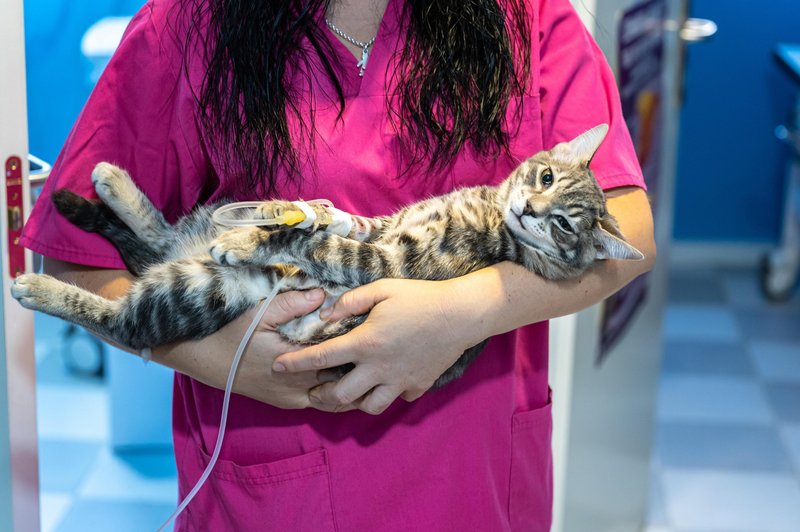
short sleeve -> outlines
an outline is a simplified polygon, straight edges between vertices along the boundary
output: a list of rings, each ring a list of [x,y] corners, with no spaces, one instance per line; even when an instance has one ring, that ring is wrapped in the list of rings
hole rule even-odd
[[[609,131],[590,165],[601,187],[607,189],[624,186],[646,187],[633,144],[622,113],[618,90],[611,70],[600,49],[585,27],[568,0],[538,0],[539,50],[539,92],[541,103],[543,141],[546,148],[568,140],[601,123],[609,124]]]
[[[201,198],[214,177],[204,149],[197,119],[196,106],[183,66],[181,25],[172,20],[179,7],[173,0],[149,1],[132,19],[118,47],[76,121],[25,226],[21,241],[23,245],[43,255],[70,262],[105,268],[125,268],[113,245],[98,235],[87,233],[73,226],[56,211],[50,199],[52,191],[65,188],[87,198],[96,198],[91,181],[91,171],[98,162],[106,161],[126,169],[140,188],[168,219],[174,219],[190,210]]]

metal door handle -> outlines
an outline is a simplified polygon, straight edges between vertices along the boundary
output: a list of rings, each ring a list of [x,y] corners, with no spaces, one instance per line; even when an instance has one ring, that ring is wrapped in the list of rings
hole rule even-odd
[[[28,154],[29,168],[29,184],[32,188],[43,185],[49,175],[51,169],[51,165],[35,156],[31,154]]]
[[[716,33],[718,28],[715,22],[707,19],[693,18],[688,18],[679,31],[679,36],[682,40],[690,43],[703,41],[711,37]]]

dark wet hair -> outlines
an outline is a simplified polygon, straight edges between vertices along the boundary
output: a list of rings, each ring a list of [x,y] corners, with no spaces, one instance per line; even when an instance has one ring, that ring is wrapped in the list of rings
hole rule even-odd
[[[206,74],[197,96],[202,113],[202,125],[212,142],[210,149],[227,155],[218,159],[231,167],[222,171],[241,172],[241,189],[268,194],[276,192],[280,168],[286,169],[290,180],[297,180],[300,163],[313,150],[314,120],[306,99],[293,91],[287,77],[291,71],[330,77],[341,114],[346,101],[337,76],[338,67],[332,45],[318,21],[318,15],[332,0],[184,0],[192,11],[193,28],[208,27],[199,40],[205,50]],[[433,170],[445,168],[469,141],[481,155],[493,156],[509,149],[505,117],[509,100],[522,95],[529,76],[531,35],[524,0],[405,0],[403,15],[408,21],[408,34],[386,73],[396,81],[398,100],[394,107],[387,105],[390,121],[400,134],[407,169],[423,163]],[[301,131],[290,131],[288,116],[300,117]]]

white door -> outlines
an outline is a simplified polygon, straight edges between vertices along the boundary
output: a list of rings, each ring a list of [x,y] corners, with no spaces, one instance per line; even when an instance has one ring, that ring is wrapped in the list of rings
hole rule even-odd
[[[0,195],[0,229],[2,245],[0,315],[3,325],[0,329],[0,530],[18,532],[39,530],[38,454],[37,450],[33,316],[10,297],[9,288],[12,277],[31,269],[31,254],[18,245],[19,230],[29,210],[30,200],[28,181],[28,152],[22,0],[3,0],[0,4],[0,70],[2,89],[0,100],[0,164],[4,172]]]

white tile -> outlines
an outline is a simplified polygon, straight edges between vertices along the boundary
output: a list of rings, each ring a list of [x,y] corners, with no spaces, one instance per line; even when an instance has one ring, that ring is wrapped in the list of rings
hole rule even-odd
[[[38,386],[37,391],[37,424],[40,437],[54,439],[68,439],[98,441],[106,441],[108,437],[109,420],[108,415],[108,397],[105,389],[97,388],[58,386]]]
[[[100,454],[88,473],[78,492],[79,496],[83,499],[91,499],[118,500],[177,504],[177,479],[174,472],[174,465],[171,469],[165,466],[164,471],[152,471],[152,465],[146,473],[135,467],[128,461],[114,454],[105,448]]]
[[[757,372],[764,380],[790,382],[800,382],[800,344],[794,342],[752,341],[749,346],[749,351]]]
[[[768,532],[797,532],[800,528],[800,484],[795,476],[780,474],[732,473],[713,471],[681,470],[667,470],[663,472],[665,501],[670,525],[680,530],[730,531],[734,530]]]
[[[701,421],[713,423],[755,423],[762,424],[771,423],[773,419],[768,401],[759,384],[751,379],[728,377],[706,377],[666,375],[661,380],[657,410],[657,416],[660,421]]]
[[[664,337],[668,340],[691,340],[725,342],[738,342],[742,338],[733,311],[721,305],[690,305],[674,304],[666,307],[664,327]]]
[[[56,530],[61,521],[73,502],[72,496],[68,493],[50,492],[40,492],[40,528],[41,532],[50,532]]]
[[[660,472],[653,471],[651,474],[649,499],[647,513],[647,524],[653,526],[666,526],[668,522],[664,505],[661,484]]]
[[[786,449],[797,470],[799,476],[800,474],[800,424],[788,424],[781,427],[780,431],[783,442]]]

